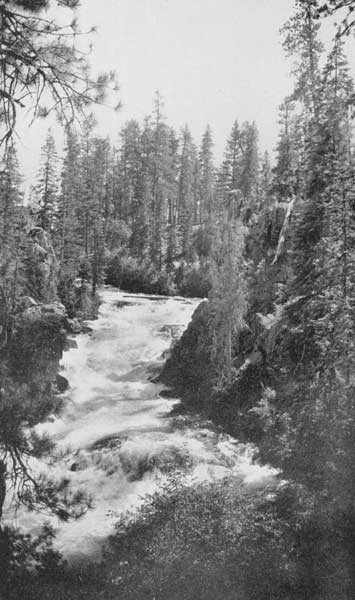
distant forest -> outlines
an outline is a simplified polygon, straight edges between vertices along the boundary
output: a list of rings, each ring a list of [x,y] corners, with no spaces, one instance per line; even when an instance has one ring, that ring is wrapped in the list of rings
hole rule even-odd
[[[120,519],[102,564],[69,570],[53,547],[53,532],[49,529],[33,541],[1,523],[1,541],[5,567],[1,582],[8,599],[86,599],[241,600],[353,600],[355,593],[355,155],[354,136],[355,90],[345,51],[346,36],[355,31],[354,0],[295,0],[294,12],[282,30],[283,48],[293,64],[294,89],[279,108],[280,131],[273,160],[259,150],[257,124],[234,121],[220,166],[213,158],[213,134],[208,126],[198,146],[187,127],[178,133],[166,123],[161,95],[157,92],[152,114],[141,123],[131,120],[122,128],[117,148],[95,133],[95,118],[87,114],[80,128],[66,122],[64,155],[59,157],[50,130],[43,148],[37,178],[28,203],[23,202],[20,171],[12,138],[12,103],[4,105],[0,118],[7,147],[0,177],[0,339],[2,356],[0,402],[0,514],[10,485],[18,491],[18,500],[34,511],[47,506],[65,521],[90,509],[89,499],[32,477],[25,458],[51,454],[51,441],[28,435],[29,430],[61,407],[53,381],[65,342],[65,328],[74,332],[89,313],[93,317],[99,288],[104,282],[132,292],[203,297],[186,332],[175,344],[160,377],[182,398],[181,412],[196,413],[211,420],[218,429],[258,446],[260,460],[280,469],[282,480],[276,488],[250,492],[233,476],[220,483],[199,484],[186,490],[178,480],[168,484],[161,495],[151,495],[135,515]],[[326,53],[319,36],[324,18],[341,17],[330,51]],[[18,28],[14,29],[5,4],[10,32],[8,37],[18,53]],[[4,104],[13,88],[2,66]],[[90,105],[87,88],[74,103]],[[28,1],[10,3],[28,9]],[[17,66],[8,55],[15,79]],[[110,81],[98,81],[99,92]],[[38,11],[49,2],[38,1]],[[50,320],[44,306],[51,304]]]
[[[26,206],[22,204],[20,177],[14,145],[9,150],[1,188],[2,202],[3,244],[7,249],[6,255],[21,260],[14,248],[19,242],[13,232],[21,229],[23,237],[27,234],[22,222],[40,227],[50,235],[59,263],[59,295],[67,306],[73,280],[79,277],[92,285],[92,292],[105,281],[132,291],[144,291],[166,294],[183,293],[206,297],[210,288],[209,273],[213,251],[212,246],[227,205],[234,205],[245,225],[256,217],[264,203],[264,197],[271,184],[271,169],[267,154],[261,158],[258,147],[258,133],[255,123],[234,123],[221,167],[216,168],[213,157],[213,137],[208,126],[198,149],[187,126],[178,134],[167,124],[163,114],[161,97],[157,92],[153,112],[141,126],[137,121],[129,120],[120,133],[119,148],[112,147],[109,140],[96,136],[94,118],[89,116],[80,130],[68,128],[63,158],[57,155],[53,134],[49,131],[43,146],[37,180]],[[1,291],[14,302],[22,290],[15,290],[13,278],[9,276],[10,284]],[[6,268],[10,274],[13,267],[10,260]]]

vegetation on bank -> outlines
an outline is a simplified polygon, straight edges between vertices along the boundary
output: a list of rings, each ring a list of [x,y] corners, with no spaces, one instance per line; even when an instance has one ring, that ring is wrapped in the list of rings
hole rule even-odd
[[[233,292],[231,305],[215,298],[213,283],[209,301],[199,307],[182,339],[176,344],[162,376],[163,381],[172,385],[183,395],[185,407],[201,411],[238,438],[256,442],[260,450],[261,459],[281,468],[284,477],[302,487],[313,499],[305,514],[310,530],[300,532],[300,540],[306,551],[311,570],[305,572],[306,584],[303,598],[351,598],[354,594],[354,558],[353,547],[355,515],[353,502],[355,419],[353,398],[354,392],[354,212],[355,170],[351,109],[355,92],[344,50],[344,38],[337,37],[329,56],[325,57],[319,38],[320,23],[315,2],[298,2],[295,15],[284,26],[284,47],[295,62],[295,90],[281,108],[281,129],[276,163],[263,207],[245,233],[245,243],[241,250],[244,269],[243,283],[238,286],[240,294],[244,284],[243,301]],[[232,348],[224,371],[216,360],[219,339],[222,334],[225,348]],[[231,320],[236,313],[238,326],[230,343]],[[215,329],[216,315],[221,313],[226,329]],[[239,226],[236,219],[233,227],[236,232]],[[298,597],[294,590],[288,597]],[[327,571],[318,570],[321,564]]]
[[[64,519],[79,517],[91,505],[83,490],[70,490],[66,481],[34,480],[27,459],[51,453],[51,440],[30,435],[31,428],[60,407],[54,383],[68,318],[85,313],[103,280],[133,291],[209,297],[199,306],[185,334],[174,346],[161,378],[176,388],[188,409],[197,410],[240,439],[257,442],[261,459],[281,469],[284,481],[277,480],[262,489],[245,488],[235,476],[222,481],[188,486],[175,477],[160,493],[147,498],[138,512],[121,517],[100,563],[69,568],[53,549],[53,532],[47,527],[36,540],[1,524],[0,547],[2,562],[0,592],[8,599],[143,598],[180,599],[211,598],[348,600],[354,597],[355,512],[353,503],[355,430],[354,395],[355,164],[352,125],[354,90],[340,34],[327,57],[319,40],[320,16],[341,8],[350,12],[341,30],[352,29],[353,0],[320,2],[295,0],[295,12],[283,30],[285,51],[295,60],[295,89],[280,108],[280,132],[275,166],[271,168],[267,156],[260,158],[255,123],[234,124],[220,169],[213,164],[211,131],[207,129],[198,150],[187,127],[179,137],[165,122],[158,94],[152,116],[141,125],[133,120],[123,128],[119,149],[96,136],[92,118],[88,117],[80,134],[68,126],[59,184],[54,140],[49,132],[44,146],[38,180],[32,191],[30,208],[23,205],[15,147],[9,146],[0,176],[1,297],[0,484],[0,514],[7,493],[14,487],[31,510],[47,507]]]
[[[334,511],[304,486],[293,483],[278,488],[273,484],[265,488],[252,490],[245,488],[238,477],[230,477],[219,482],[199,484],[188,487],[176,479],[169,482],[163,490],[147,499],[139,510],[120,519],[105,551],[102,562],[68,567],[54,551],[51,545],[51,531],[44,531],[42,546],[37,542],[15,537],[21,571],[12,562],[7,587],[7,600],[23,597],[27,600],[58,599],[75,600],[79,598],[103,600],[149,598],[180,600],[194,600],[200,598],[218,600],[233,599],[237,595],[246,600],[277,598],[330,600],[336,597],[351,599],[354,589],[352,556],[353,524],[344,513]],[[37,548],[38,571],[25,570],[24,559],[32,556]]]

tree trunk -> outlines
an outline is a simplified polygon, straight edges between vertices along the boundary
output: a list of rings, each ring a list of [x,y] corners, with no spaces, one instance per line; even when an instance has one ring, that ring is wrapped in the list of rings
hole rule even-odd
[[[0,522],[1,524],[3,510],[6,494],[6,466],[4,462],[0,460]]]

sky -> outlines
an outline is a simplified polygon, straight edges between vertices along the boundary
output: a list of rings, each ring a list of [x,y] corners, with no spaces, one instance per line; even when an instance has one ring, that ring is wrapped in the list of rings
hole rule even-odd
[[[113,142],[117,141],[119,131],[128,119],[134,118],[140,121],[152,110],[154,92],[159,90],[164,99],[164,110],[168,123],[178,130],[188,124],[198,145],[207,124],[211,126],[214,140],[216,161],[221,160],[226,142],[234,121],[255,120],[259,128],[261,148],[271,150],[275,147],[278,133],[277,115],[279,106],[285,97],[292,90],[291,65],[284,55],[279,30],[292,13],[294,0],[82,0],[78,16],[82,29],[88,29],[95,24],[98,32],[91,37],[94,46],[90,61],[95,72],[115,70],[120,87],[119,97],[124,107],[117,113],[108,107],[98,109],[98,132],[103,135],[109,135]],[[31,180],[38,167],[39,151],[50,122],[35,123],[29,130],[22,125],[22,141],[19,145],[19,152],[27,183]],[[58,144],[60,148],[61,137],[58,131]]]

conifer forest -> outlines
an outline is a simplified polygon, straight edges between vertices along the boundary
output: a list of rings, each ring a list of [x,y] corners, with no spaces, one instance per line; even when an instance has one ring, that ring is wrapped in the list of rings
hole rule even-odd
[[[279,34],[280,52],[291,69],[292,91],[279,104],[277,142],[265,152],[256,120],[232,119],[223,155],[218,157],[214,129],[208,124],[198,140],[187,123],[181,129],[169,124],[169,103],[161,89],[151,99],[151,112],[141,119],[129,118],[113,136],[102,135],[95,108],[121,111],[120,72],[95,72],[78,40],[87,35],[75,15],[89,0],[0,0],[0,600],[355,600],[355,89],[349,51],[355,44],[355,0],[290,0],[289,16]],[[21,156],[24,113],[47,124],[34,178],[29,182]]]

